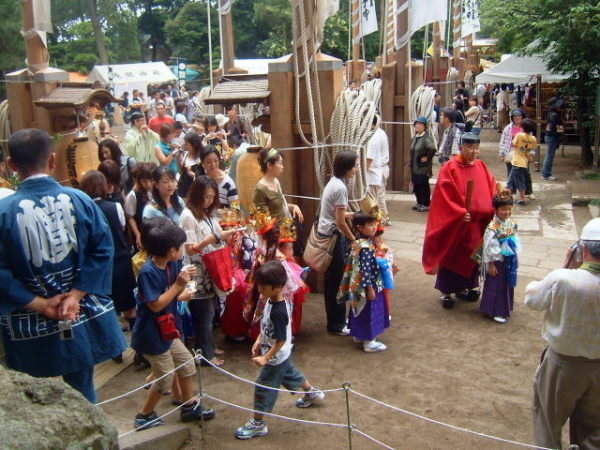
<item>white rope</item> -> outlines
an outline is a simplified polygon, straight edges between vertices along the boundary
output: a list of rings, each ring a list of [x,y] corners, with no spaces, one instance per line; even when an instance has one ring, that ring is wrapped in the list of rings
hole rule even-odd
[[[334,423],[324,422],[320,422],[307,420],[294,418],[277,414],[260,411],[238,405],[218,398],[212,396],[208,394],[204,394],[203,397],[225,405],[229,406],[249,412],[263,415],[289,421],[306,424],[325,426],[340,428],[348,428],[347,424]]]
[[[413,123],[411,122],[403,122],[385,121],[381,121],[380,124],[384,124],[401,125],[413,125]]]
[[[150,423],[153,423],[168,416],[174,412],[180,409],[184,406],[185,406],[185,403],[183,403],[164,414],[151,421]],[[118,436],[118,440],[128,435],[137,431],[139,430],[135,428]],[[202,407],[201,406],[200,402],[197,403],[198,407]]]
[[[395,450],[394,448],[389,446],[357,428],[352,427],[352,432],[356,433],[379,445],[380,446],[385,448],[389,450]]]
[[[374,78],[374,79],[363,82],[362,88],[368,100],[372,101],[375,105],[378,111],[381,111],[381,92],[382,80],[378,78]]]
[[[160,377],[142,385],[130,391],[120,395],[104,401],[98,403],[94,406],[101,406],[114,401],[121,399],[141,390],[150,385],[166,377],[180,369],[182,367],[188,364],[196,359],[195,356],[172,370],[164,374]]]
[[[459,72],[455,67],[451,67],[447,73],[447,85],[448,83],[450,88],[446,89],[446,93],[444,101],[445,101],[444,105],[451,105],[454,94],[457,88],[458,82]]]
[[[376,403],[401,413],[436,424],[459,431],[475,435],[477,436],[524,447],[542,450],[554,450],[549,448],[528,444],[493,436],[478,432],[439,421],[420,415],[386,403],[351,389],[349,389],[350,392],[362,398]]]
[[[271,387],[263,385],[241,377],[225,370],[225,369],[215,365],[205,358],[205,357],[201,356],[199,357],[213,368],[216,369],[222,373],[235,379],[239,381],[263,388],[269,390],[288,393],[293,394],[300,394],[304,395],[307,391],[294,391],[290,390]],[[345,389],[343,388],[336,388],[338,389],[321,390],[321,392],[326,393],[330,393],[342,391]]]
[[[280,147],[275,148],[278,152],[285,151],[299,150],[306,149],[313,149],[313,150],[321,148],[340,147],[338,146],[349,148],[362,148],[362,145],[346,143],[341,143],[339,144],[320,144],[308,146],[289,147],[285,148],[278,148]]]

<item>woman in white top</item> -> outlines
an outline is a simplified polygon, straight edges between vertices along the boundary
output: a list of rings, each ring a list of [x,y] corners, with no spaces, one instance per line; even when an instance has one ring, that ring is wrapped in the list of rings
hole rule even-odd
[[[478,104],[478,100],[476,96],[469,97],[469,103],[470,107],[465,114],[467,122],[472,120],[473,124],[471,132],[480,136],[483,113],[482,108]]]
[[[206,145],[203,150],[202,155],[202,165],[206,174],[215,181],[218,187],[218,197],[221,207],[239,209],[239,199],[236,185],[229,175],[220,169],[221,163],[221,156],[217,149],[211,145]]]
[[[184,208],[184,202],[177,194],[176,190],[177,184],[175,172],[167,167],[160,166],[152,171],[154,183],[152,194],[152,200],[144,208],[142,216],[144,220],[155,217],[165,217],[170,219],[176,224],[179,222],[180,216]]]
[[[344,336],[350,334],[346,324],[346,313],[345,304],[337,304],[337,294],[344,270],[344,262],[348,241],[353,244],[356,240],[346,220],[354,214],[347,211],[348,205],[348,192],[347,183],[356,173],[357,169],[356,164],[358,156],[356,152],[351,150],[343,150],[336,154],[334,161],[333,175],[323,191],[320,214],[317,231],[321,237],[332,237],[337,239],[334,249],[331,263],[325,274],[324,296],[327,319],[327,331]]]
[[[188,191],[196,176],[205,174],[202,164],[201,158],[203,149],[202,138],[201,136],[195,133],[189,133],[185,135],[183,147],[184,153],[182,157],[177,159],[177,165],[180,176],[178,186],[178,192],[181,197],[187,197]]]
[[[181,214],[179,225],[186,233],[187,239],[185,245],[184,262],[195,266],[196,274],[193,280],[197,286],[189,306],[195,333],[195,348],[202,350],[203,356],[216,365],[221,365],[224,361],[216,357],[212,333],[213,329],[213,321],[218,294],[202,260],[202,255],[208,252],[216,250],[223,240],[233,234],[236,230],[223,231],[213,214],[219,204],[216,182],[208,177],[203,175],[196,178],[190,187],[186,203],[187,207]]]

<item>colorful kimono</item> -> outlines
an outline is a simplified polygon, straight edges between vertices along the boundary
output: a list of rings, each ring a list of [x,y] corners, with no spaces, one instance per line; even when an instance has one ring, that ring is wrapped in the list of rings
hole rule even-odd
[[[9,368],[40,377],[58,376],[85,370],[100,362],[118,355],[127,347],[110,298],[113,254],[113,245],[110,230],[101,211],[86,194],[78,190],[61,186],[49,176],[37,175],[23,181],[15,194],[0,201],[0,325]],[[75,289],[88,293],[80,300],[80,314],[72,329],[72,339],[61,339],[58,321],[23,308],[37,296],[48,298]]]
[[[357,239],[357,246],[350,249],[346,265],[337,298],[338,302],[351,302],[351,307],[348,325],[352,336],[361,341],[372,341],[389,326],[389,312],[385,300],[382,276],[375,257],[375,249],[370,239]],[[375,290],[376,298],[370,302],[367,298],[367,287],[371,287]]]
[[[505,221],[501,221],[496,214],[485,231],[484,237],[482,261],[482,271],[484,278],[484,284],[480,307],[480,311],[492,317],[509,317],[513,308],[514,298],[514,288],[517,282],[518,261],[517,254],[520,249],[520,244],[517,234],[517,224],[510,218]],[[487,266],[488,262],[493,262],[496,266],[498,272],[496,276],[487,275]]]

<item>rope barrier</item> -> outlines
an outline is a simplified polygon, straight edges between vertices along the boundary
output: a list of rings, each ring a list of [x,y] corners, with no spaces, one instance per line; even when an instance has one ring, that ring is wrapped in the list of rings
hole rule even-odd
[[[147,386],[149,386],[158,381],[166,377],[180,369],[182,367],[188,364],[196,359],[195,356],[172,370],[164,374],[160,377],[156,379],[146,383],[128,392],[104,401],[97,403],[96,402],[96,406],[101,406],[109,403],[126,397],[132,394],[141,390]]]
[[[342,143],[333,143],[331,144],[319,144],[308,146],[291,147],[283,148],[274,148],[278,151],[287,151],[307,149],[313,149],[335,147],[363,148],[363,146],[358,144]]]
[[[207,363],[212,367],[216,369],[222,373],[235,379],[246,383],[266,389],[280,392],[284,392],[292,394],[301,394],[303,395],[307,392],[303,391],[294,391],[285,389],[275,388],[263,385],[243,378],[239,376],[225,370],[220,367],[215,365],[208,360],[204,357],[200,355],[200,358]],[[326,393],[330,393],[342,391],[345,389],[343,388],[336,388],[338,389],[321,390],[321,392]]]
[[[352,432],[358,434],[375,443],[380,446],[385,448],[389,450],[396,450],[392,447],[391,447],[384,443],[378,440],[366,433],[358,429],[359,428],[352,427]]]
[[[324,426],[328,426],[338,428],[345,428],[349,427],[345,424],[325,422],[320,422],[294,418],[277,414],[260,411],[238,405],[218,398],[212,396],[208,394],[203,394],[203,398],[206,398],[228,406],[243,410],[248,412],[255,413],[267,416],[281,419],[299,423],[315,425]]]
[[[166,417],[183,407],[186,403],[181,403],[183,404],[179,405],[166,413],[158,417],[149,423],[153,423]],[[135,428],[118,436],[118,440],[119,439],[137,431],[139,431]],[[200,405],[200,403],[197,404]]]
[[[528,444],[489,435],[464,428],[442,422],[420,415],[386,403],[358,392],[354,390],[350,389],[350,392],[363,399],[368,400],[396,411],[428,422],[447,427],[452,429],[481,437],[490,439],[514,445],[541,450],[554,450],[549,448]]]

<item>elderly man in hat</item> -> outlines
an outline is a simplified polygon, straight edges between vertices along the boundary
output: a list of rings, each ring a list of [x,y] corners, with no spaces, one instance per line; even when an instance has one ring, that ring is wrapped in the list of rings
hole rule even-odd
[[[565,104],[564,100],[557,97],[552,97],[549,101],[549,108],[545,138],[547,145],[547,149],[542,169],[542,179],[548,181],[555,181],[556,177],[552,175],[552,169],[555,153],[559,145],[559,135],[563,133],[563,125],[560,110]]]
[[[153,131],[147,126],[145,117],[143,113],[136,111],[130,115],[132,127],[126,134],[121,147],[122,151],[128,156],[132,157],[138,162],[152,162],[158,164],[155,155],[155,148],[159,143],[160,139],[158,134]]]
[[[563,268],[552,271],[543,280],[532,282],[527,286],[525,294],[525,305],[534,310],[543,311],[542,336],[547,345],[534,378],[533,413],[534,440],[536,445],[551,448],[561,448],[561,428],[569,417],[571,426],[571,443],[582,449],[600,449],[600,218],[594,218],[584,226],[579,241],[570,248]]]
[[[430,207],[423,250],[422,261],[425,272],[429,274],[437,274],[435,288],[442,293],[441,301],[444,308],[451,309],[456,301],[452,294],[467,301],[478,301],[478,263],[471,257],[480,244],[485,230],[493,215],[492,199],[496,192],[496,181],[484,163],[478,159],[480,143],[479,135],[468,132],[462,135],[459,148],[461,152],[442,166],[433,194]]]
[[[411,181],[417,204],[412,208],[420,212],[425,212],[429,210],[430,200],[430,192],[429,179],[432,175],[432,160],[436,151],[436,147],[431,135],[427,132],[428,122],[425,117],[419,117],[414,121],[415,134],[411,140],[410,149],[410,165]]]
[[[383,215],[385,224],[390,226],[390,221],[385,198],[386,188],[387,181],[389,177],[389,144],[387,135],[385,131],[379,127],[378,122],[381,119],[376,114],[373,118],[371,129],[375,131],[367,143],[367,171],[366,176],[370,194],[376,201],[380,211]]]

